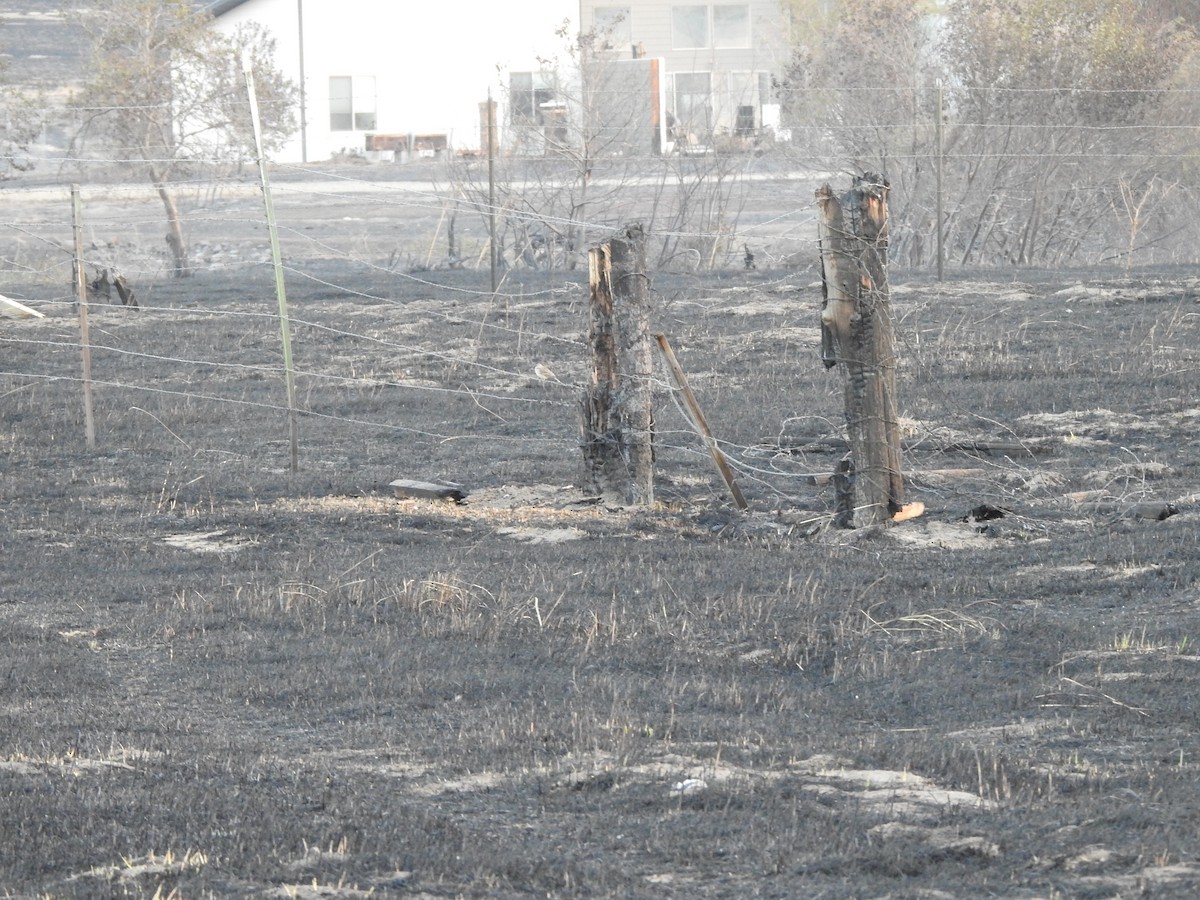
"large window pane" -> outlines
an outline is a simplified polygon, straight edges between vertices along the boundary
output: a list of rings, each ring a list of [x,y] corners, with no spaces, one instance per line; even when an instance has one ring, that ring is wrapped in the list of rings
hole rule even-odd
[[[510,112],[513,122],[520,124],[542,124],[547,103],[553,104],[557,99],[553,76],[543,72],[510,72],[509,79]]]
[[[750,33],[750,15],[749,6],[744,4],[719,4],[713,6],[713,32],[714,46],[720,48],[747,48],[751,46]]]
[[[535,109],[533,94],[533,72],[511,72],[509,79],[510,109],[514,121],[533,121]]]
[[[674,92],[675,126],[685,134],[704,141],[712,130],[711,79],[710,73],[677,73],[674,77]]]
[[[682,49],[705,48],[709,46],[708,23],[708,7],[702,5],[672,6],[672,45],[674,49]]]
[[[754,105],[757,101],[756,95],[758,80],[755,73],[749,72],[729,72],[728,77],[728,86],[731,106]]]
[[[732,120],[735,134],[742,136],[752,133],[756,127],[758,103],[757,96],[757,79],[753,72],[731,72],[728,76],[728,94],[721,105],[719,118],[724,121]]]
[[[353,94],[354,126],[355,130],[373,130],[377,127],[376,122],[376,79],[372,76],[354,77]]]
[[[348,131],[353,130],[352,78],[348,76],[332,76],[329,80],[329,93],[330,127],[331,131]]]

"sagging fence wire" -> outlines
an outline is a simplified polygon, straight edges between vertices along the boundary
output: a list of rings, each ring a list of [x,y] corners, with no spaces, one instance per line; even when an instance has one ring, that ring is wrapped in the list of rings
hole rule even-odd
[[[575,438],[542,438],[527,436],[502,437],[427,431],[388,421],[351,417],[305,407],[298,410],[305,419],[319,419],[338,425],[349,425],[367,429],[406,434],[439,442],[466,441],[528,445],[540,444],[568,455],[578,447]],[[286,415],[289,409],[285,404],[248,400],[193,391],[182,391],[142,384],[93,378],[92,385],[135,393],[231,406],[244,410]],[[789,496],[765,478],[811,481],[816,472],[789,472],[752,466],[731,458],[731,464],[780,497]],[[656,431],[656,446],[661,450],[702,461],[708,456],[691,442],[672,443],[667,438],[691,438],[696,432],[686,429],[663,429]],[[37,383],[55,383],[77,386],[82,382],[78,376],[36,374],[20,371],[0,371],[0,377],[26,382],[1,394],[0,400]],[[137,406],[129,406],[128,410],[143,412],[156,420],[179,441],[193,450],[192,444],[182,439],[157,416]],[[467,389],[444,392],[494,400],[511,398],[483,394]],[[721,440],[721,447],[731,454],[748,452],[754,449]],[[401,382],[369,381],[368,386],[405,387]],[[257,451],[246,449],[240,455],[253,455]],[[673,395],[673,387],[659,385]],[[541,401],[556,406],[574,405]]]
[[[137,381],[98,377],[93,380],[97,387],[133,393],[230,406],[236,410],[281,413],[287,409],[280,403],[262,402],[194,390],[180,390]],[[562,410],[575,406],[575,400],[506,397],[474,387],[446,389],[377,378],[352,378],[301,369],[297,374],[302,378],[317,378],[352,387],[378,387],[425,390],[494,401],[552,406]],[[301,412],[303,417],[326,420],[334,423],[407,434],[439,441],[471,440],[472,434],[417,429],[380,418],[371,419],[340,414],[305,405]],[[108,345],[95,345],[98,360],[106,352],[167,364],[200,365],[208,369],[224,368],[250,372],[280,374],[279,366],[252,366],[215,360],[148,354]],[[490,436],[476,438],[490,442],[514,442],[526,445],[542,443],[569,456],[577,443],[568,426],[563,426],[559,438],[540,438],[529,435],[509,438]],[[688,431],[662,428],[658,433],[659,449],[701,459]],[[19,381],[38,380],[78,385],[78,375],[50,375],[8,370],[0,373],[0,377]],[[77,350],[78,342],[6,338],[4,344]],[[579,386],[559,381],[567,396],[578,392]],[[671,392],[664,380],[655,377],[655,388],[661,392]],[[747,450],[724,442],[729,453]],[[175,313],[179,311],[160,307],[159,313]],[[514,378],[521,378],[524,373],[506,372]],[[570,422],[570,414],[558,418]],[[342,329],[343,334],[361,337]]]
[[[612,230],[620,215],[566,215],[502,201],[492,206],[464,192],[467,179],[430,167],[436,186],[371,178],[371,167],[283,167],[291,178],[321,179],[320,189],[285,179],[277,180],[288,278],[321,291],[321,297],[301,305],[335,302],[391,309],[395,319],[367,324],[350,315],[344,323],[307,315],[292,318],[293,327],[372,347],[375,369],[421,361],[420,380],[351,374],[337,348],[307,348],[325,358],[303,357],[296,373],[314,391],[371,388],[390,392],[369,415],[339,413],[336,395],[301,410],[302,415],[336,424],[437,439],[543,444],[570,454],[576,440],[572,411],[582,387],[581,288],[565,254],[536,256],[534,266],[509,245],[508,271],[536,270],[558,279],[489,291],[471,272],[475,249],[485,245],[484,218],[494,209],[511,232],[576,228],[584,246]],[[160,316],[167,331],[178,317],[202,312],[224,327],[260,321],[264,326],[248,349],[271,361],[271,315],[235,308],[228,282],[247,281],[242,292],[251,293],[265,253],[261,218],[253,206],[257,192],[246,180],[221,174],[214,159],[209,177],[194,176],[176,185],[184,197],[192,245],[206,250],[192,260],[192,286],[162,280],[170,265],[158,243],[163,217],[150,188],[85,183],[87,229],[94,239],[84,258],[89,270],[115,265],[138,282],[144,317]],[[809,291],[808,306],[773,315],[770,324],[737,327],[737,341],[770,341],[778,324],[811,323],[814,240],[812,232],[812,176],[846,168],[844,156],[809,154],[800,166],[778,162],[757,181],[759,163],[737,159],[738,190],[771,185],[770,196],[724,207],[725,222],[714,227],[682,227],[674,220],[655,232],[661,239],[696,243],[667,258],[694,261],[684,271],[666,273],[684,282],[661,290],[662,316],[685,318],[669,299],[709,293],[692,270],[711,260],[729,272],[743,271],[742,259],[752,255],[765,270],[777,266],[793,273],[797,296]],[[0,250],[1,291],[19,294],[36,307],[68,314],[73,307],[64,187],[34,186],[18,190],[17,214],[4,231],[25,243],[21,251]],[[106,366],[119,357],[142,362],[143,369],[129,377],[95,381],[108,390],[138,391],[267,413],[284,409],[279,404],[157,384],[163,367],[198,367],[250,375],[276,375],[282,370],[272,362],[234,362],[219,353],[152,352],[106,338],[94,347]],[[525,407],[548,411],[524,435],[474,434],[464,425],[437,430],[397,422],[387,407],[396,393],[435,395],[490,407],[489,414],[512,423]],[[762,467],[759,440],[724,436],[717,421],[717,441],[740,471],[776,484],[810,476],[801,458],[779,457],[786,465]],[[1188,159],[1111,147],[1074,153],[945,153],[946,161],[1094,159]],[[387,327],[418,334],[427,320],[460,330],[463,346],[451,348],[388,338],[376,330]],[[671,431],[659,425],[660,449],[701,461],[705,457],[686,428]],[[5,346],[74,352],[79,345],[68,340],[14,339],[6,333]],[[1,377],[78,384],[78,376],[50,376],[7,366]],[[462,249],[455,260],[434,242],[446,242],[444,223],[455,218]],[[641,201],[653,200],[658,182],[614,181]],[[1027,204],[1039,199],[1038,190],[1019,184],[1004,189],[1007,203]],[[224,279],[220,302],[203,298],[208,278]],[[704,317],[728,298],[717,296],[691,305]],[[46,202],[64,198],[62,219],[44,215]],[[1073,186],[1100,194],[1112,185],[1083,179]],[[538,379],[534,371],[544,358],[556,379]],[[714,313],[709,331],[721,341],[724,325]],[[929,210],[928,196],[909,197],[915,208]],[[778,429],[778,419],[761,423],[762,437]],[[924,160],[925,155],[898,153],[897,162]],[[674,398],[673,389],[656,380],[656,391]],[[1163,126],[1160,133],[1189,133],[1181,126]],[[152,302],[157,291],[171,296],[166,304]],[[24,209],[39,206],[38,215],[23,220]],[[1091,129],[1112,135],[1123,125]]]
[[[424,197],[419,204],[386,197],[372,197],[354,193],[342,197],[356,204],[391,209],[408,207],[443,212],[450,206],[473,213],[482,218],[490,207],[478,200],[442,197],[435,194]],[[764,220],[740,223],[724,237],[731,247],[744,237],[760,240],[771,227],[782,221],[811,218],[808,197],[798,196],[793,208],[776,214]],[[538,215],[507,207],[497,207],[514,227],[531,227],[535,225],[564,226],[571,223],[570,219],[545,213]],[[656,232],[665,238],[708,240],[723,236],[709,229],[664,228]],[[398,190],[394,186],[338,175],[347,182],[354,182],[365,190],[401,194],[410,199],[413,193],[411,187],[406,186]],[[283,224],[289,235],[331,252],[337,249],[317,236],[305,234],[303,228],[293,228]],[[1032,203],[1037,195],[1030,190],[1015,186],[1004,190],[1007,202]],[[597,220],[579,219],[576,223],[587,233],[602,233],[612,227],[612,223]],[[216,224],[227,221],[226,217],[208,217],[199,209],[192,214],[192,221],[201,226],[209,222]],[[157,224],[154,214],[150,212],[128,218],[128,224],[135,226]],[[295,198],[337,198],[343,195],[329,192],[296,191]],[[774,236],[780,242],[795,241],[801,247],[811,239],[807,236],[797,237],[784,234]],[[1075,187],[1081,191],[1099,192],[1104,186],[1096,183],[1090,189],[1085,181],[1077,181]],[[278,185],[276,190],[286,196],[292,187]],[[45,239],[25,228],[22,233],[34,239]],[[975,162],[989,158],[987,153],[973,156]],[[195,180],[189,183],[194,187],[202,182]],[[9,228],[20,229],[20,225],[10,224]],[[1038,157],[1047,158],[1048,154],[1042,153]],[[237,182],[241,187],[250,190],[241,182]]]

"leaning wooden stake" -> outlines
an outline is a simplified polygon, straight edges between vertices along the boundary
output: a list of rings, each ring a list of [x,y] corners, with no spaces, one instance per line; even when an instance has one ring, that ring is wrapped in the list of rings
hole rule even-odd
[[[85,422],[85,440],[87,448],[91,450],[95,448],[95,426],[94,422],[87,286],[83,256],[81,200],[79,186],[74,183],[71,188],[74,247],[73,267],[75,284],[77,292],[81,351],[83,398]]]
[[[719,473],[725,481],[738,508],[742,510],[748,509],[748,504],[735,478],[726,456],[719,447],[682,368],[678,362],[665,334],[657,334],[655,337],[674,381],[682,393],[688,412],[688,417],[710,451]]]
[[[592,378],[581,404],[581,425],[584,462],[583,489],[592,495],[612,495],[633,506],[654,504],[653,474],[652,349],[649,324],[650,293],[646,271],[645,239],[641,225],[628,225],[623,232],[589,251],[589,344],[592,360]]]
[[[888,218],[888,182],[880,176],[868,174],[856,178],[850,191],[837,199],[827,184],[818,190],[820,249],[823,281],[822,328],[822,354],[826,367],[839,366],[846,378],[845,407],[851,456],[845,472],[845,489],[852,491],[852,503],[844,499],[843,525],[861,527],[920,514],[917,504],[905,508],[896,399],[894,328],[887,280]]]

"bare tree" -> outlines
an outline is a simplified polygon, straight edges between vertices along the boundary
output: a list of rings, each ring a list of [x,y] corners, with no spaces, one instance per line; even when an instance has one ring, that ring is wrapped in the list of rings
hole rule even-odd
[[[1149,23],[1158,27],[1169,26],[1183,26],[1196,30],[1200,30],[1200,7],[1192,0],[1143,0],[1142,9]]]
[[[948,245],[962,262],[999,261],[1020,265],[1061,263],[1081,255],[1094,261],[1127,249],[1128,226],[1123,198],[1131,188],[1138,194],[1157,177],[1165,132],[1152,126],[1162,113],[1166,86],[1195,40],[1181,33],[1148,28],[1138,0],[1046,0],[1013,4],[977,0],[957,10],[948,22],[944,55],[957,136],[951,188],[956,190],[945,224]]]
[[[8,84],[8,62],[0,56],[0,85],[5,88],[0,94],[0,180],[10,177],[16,172],[27,171],[35,166],[30,151],[30,147],[36,139],[41,127],[40,116],[31,97]]]
[[[844,0],[840,14],[817,44],[798,53],[789,80],[791,113],[802,130],[827,138],[833,155],[858,168],[885,170],[893,183],[893,256],[919,265],[929,261],[939,226],[951,259],[966,264],[1053,265],[1080,258],[1097,261],[1129,254],[1131,226],[1143,247],[1165,234],[1156,219],[1170,204],[1138,204],[1136,222],[1130,224],[1130,197],[1145,197],[1180,130],[1160,126],[1195,121],[1181,108],[1190,102],[1191,92],[1168,90],[1198,58],[1196,36],[1182,19],[1163,20],[1171,8],[1169,0],[1153,0],[1161,14],[1149,17],[1144,0],[978,0],[948,4],[935,16],[918,0]],[[936,86],[944,84],[945,158],[944,216],[936,222],[932,173],[935,156]]]
[[[798,137],[796,151],[820,157],[821,167],[841,167],[885,173],[892,185],[892,256],[897,259],[909,259],[921,240],[914,233],[928,214],[915,206],[932,188],[932,171],[917,162],[928,157],[932,134],[932,88],[939,76],[923,6],[916,0],[844,0],[836,13],[805,33],[806,41],[795,48],[793,61],[778,91]]]
[[[707,134],[703,156],[672,154],[668,114],[654,88],[663,74],[654,70],[657,60],[621,58],[608,34],[594,30],[571,38],[564,27],[557,34],[567,43],[563,53],[542,63],[537,73],[509,73],[501,92],[509,97],[503,139],[494,168],[498,242],[513,265],[575,268],[584,258],[589,229],[595,238],[626,222],[640,219],[649,237],[650,255],[661,266],[685,259],[689,267],[710,266],[723,259],[740,209],[738,190],[747,157],[742,149]],[[452,196],[474,205],[488,218],[486,170],[477,160],[453,162],[450,175]]]
[[[187,244],[172,184],[201,158],[234,158],[251,153],[252,138],[243,77],[244,65],[253,66],[267,152],[276,149],[294,129],[295,87],[273,66],[274,41],[257,26],[242,27],[229,38],[215,30],[211,15],[185,0],[100,0],[79,14],[90,44],[87,84],[73,100],[83,122],[79,140],[94,136],[131,168],[140,169],[154,186],[165,208],[168,226],[167,238],[177,278],[190,274]]]

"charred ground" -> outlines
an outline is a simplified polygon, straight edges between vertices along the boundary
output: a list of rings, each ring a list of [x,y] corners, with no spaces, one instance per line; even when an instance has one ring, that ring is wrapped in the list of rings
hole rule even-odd
[[[927,504],[923,518],[870,534],[827,529],[833,498],[806,477],[831,471],[840,423],[840,381],[818,363],[813,273],[759,271],[657,278],[658,327],[668,333],[714,428],[740,463],[751,514],[734,513],[700,447],[663,396],[657,508],[638,512],[585,503],[578,493],[575,406],[587,368],[581,345],[586,293],[572,275],[515,276],[503,301],[481,292],[477,272],[429,273],[421,281],[337,272],[291,285],[302,408],[300,473],[290,474],[273,324],[270,275],[260,271],[153,284],[140,311],[94,307],[98,450],[83,449],[75,323],[68,306],[40,321],[3,323],[0,454],[0,881],[12,896],[176,895],[375,896],[1191,896],[1199,887],[1200,746],[1193,695],[1200,673],[1195,494],[1198,276],[1193,272],[978,276],[939,284],[897,273],[894,298],[901,334],[900,404],[915,448],[905,455],[910,496]],[[386,484],[396,476],[460,480],[471,493],[465,505],[393,499]],[[1136,516],[1135,503],[1171,503],[1178,512],[1160,521]],[[968,516],[984,503],[1005,513],[984,523]]]

